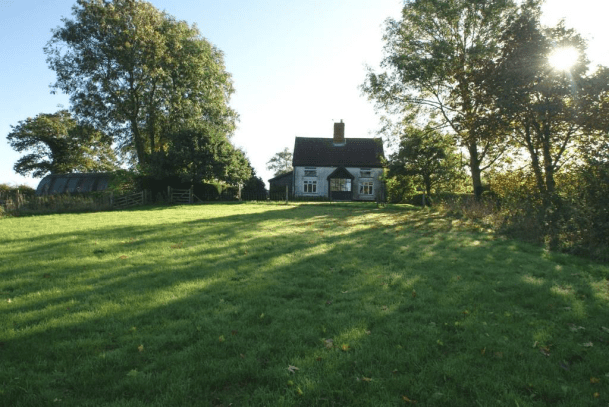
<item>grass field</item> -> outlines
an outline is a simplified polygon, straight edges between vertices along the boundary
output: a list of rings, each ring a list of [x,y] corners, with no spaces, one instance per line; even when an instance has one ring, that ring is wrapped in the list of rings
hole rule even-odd
[[[0,406],[403,406],[609,406],[609,267],[575,257],[547,253],[543,249],[499,237],[475,225],[468,225],[434,212],[408,207],[377,208],[372,204],[318,204],[282,205],[242,203],[194,206],[156,207],[117,212],[54,215],[0,219]]]

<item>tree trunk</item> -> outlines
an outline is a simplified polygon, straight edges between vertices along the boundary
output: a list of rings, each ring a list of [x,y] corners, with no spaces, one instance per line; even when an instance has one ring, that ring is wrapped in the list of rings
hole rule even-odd
[[[134,138],[135,147],[139,165],[142,166],[146,164],[146,155],[144,143],[136,120],[131,120],[132,129]]]
[[[468,144],[468,149],[470,157],[470,171],[471,173],[474,192],[476,199],[478,199],[482,196],[483,188],[481,178],[480,159],[479,161],[478,155],[477,142],[473,141]]]
[[[535,148],[535,144],[531,137],[531,130],[530,126],[526,125],[525,130],[524,138],[525,144],[529,152],[531,160],[531,166],[533,170],[535,177],[540,196],[545,197],[546,193],[546,189],[540,164],[538,154]]]
[[[545,193],[543,197],[545,213],[545,218],[547,225],[547,231],[549,239],[549,246],[550,250],[554,250],[558,249],[560,241],[559,237],[560,205],[560,199],[555,193],[554,167],[553,163],[552,154],[550,150],[551,141],[550,140],[550,127],[548,123],[544,122],[542,134],[540,134],[542,141],[542,151],[544,163],[545,189]]]

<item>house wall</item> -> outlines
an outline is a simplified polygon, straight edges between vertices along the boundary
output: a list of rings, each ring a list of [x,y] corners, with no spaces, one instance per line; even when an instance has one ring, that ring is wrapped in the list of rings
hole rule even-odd
[[[295,185],[294,196],[329,197],[329,185],[328,176],[338,168],[336,167],[314,167],[318,170],[316,177],[304,177],[305,167],[294,167],[295,181]],[[371,177],[360,177],[361,167],[345,167],[355,177],[352,183],[353,200],[364,200],[375,201],[377,192],[381,187],[381,183],[380,179],[383,173],[383,168],[371,168]],[[374,189],[372,195],[359,195],[359,185],[360,181],[374,181]],[[317,193],[304,193],[304,180],[313,180],[317,181]]]

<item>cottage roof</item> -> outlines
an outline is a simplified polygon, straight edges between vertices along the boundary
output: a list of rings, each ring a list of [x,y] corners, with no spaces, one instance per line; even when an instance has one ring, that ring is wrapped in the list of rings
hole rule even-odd
[[[39,183],[36,191],[36,195],[72,193],[81,193],[99,191],[107,189],[112,173],[73,173],[71,174],[53,174],[45,176]]]
[[[336,167],[340,166],[349,167],[366,167],[375,168],[382,167],[382,160],[384,156],[382,140],[379,138],[344,138],[345,142],[340,144],[335,144],[333,138],[322,138],[296,137],[293,156],[293,166],[323,166]]]

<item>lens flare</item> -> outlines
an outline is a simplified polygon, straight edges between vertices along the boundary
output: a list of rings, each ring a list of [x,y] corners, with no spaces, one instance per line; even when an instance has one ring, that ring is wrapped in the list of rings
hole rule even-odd
[[[563,47],[555,50],[549,57],[549,62],[555,69],[560,70],[569,70],[577,61],[579,57],[579,53],[575,48],[571,47]]]

